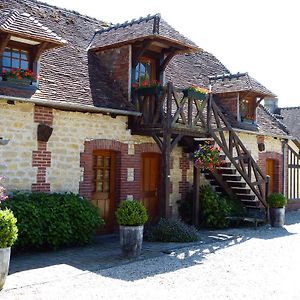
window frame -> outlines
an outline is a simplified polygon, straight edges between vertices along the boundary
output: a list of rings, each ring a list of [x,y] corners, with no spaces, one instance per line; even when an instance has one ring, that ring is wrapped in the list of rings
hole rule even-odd
[[[21,69],[23,70],[30,69],[30,52],[21,48],[17,48],[12,46],[6,46],[4,50],[2,56],[2,69],[10,70],[13,69]],[[10,62],[9,65],[5,65],[4,60],[5,58],[9,59]],[[17,60],[18,61],[18,65],[17,67],[13,66],[13,60]],[[27,62],[27,66],[26,68],[22,68],[22,62]],[[13,53],[18,53],[18,57],[14,57]],[[22,54],[24,54],[26,55],[26,59],[25,60],[22,56]],[[11,53],[9,54],[11,55],[6,55],[7,52]]]
[[[134,83],[139,82],[139,84],[142,82],[137,81],[137,78],[141,77],[140,76],[140,74],[136,79],[136,72],[139,67],[141,63],[150,63],[151,67],[151,75],[149,79],[150,81],[155,80],[157,80],[156,71],[157,68],[156,63],[156,59],[151,57],[145,56],[143,56],[138,59],[138,62],[134,70],[133,75],[133,81]]]

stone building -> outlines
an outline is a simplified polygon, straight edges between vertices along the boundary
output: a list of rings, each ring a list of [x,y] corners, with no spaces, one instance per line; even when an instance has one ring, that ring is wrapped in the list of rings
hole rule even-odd
[[[293,139],[285,126],[260,104],[265,97],[274,97],[274,94],[246,73],[233,74],[213,55],[203,50],[173,28],[157,14],[122,24],[113,25],[70,11],[31,0],[3,0],[0,5],[0,48],[2,76],[0,83],[0,137],[11,141],[6,145],[0,147],[0,172],[7,177],[7,189],[14,190],[78,193],[90,200],[99,208],[108,225],[108,230],[114,230],[114,212],[121,199],[139,199],[144,202],[153,220],[161,216],[176,217],[178,213],[177,201],[185,199],[187,193],[193,189],[196,198],[201,177],[217,189],[239,199],[248,208],[263,209],[265,204],[266,174],[270,176],[269,190],[288,194],[288,143]],[[200,174],[194,167],[192,154],[199,142],[210,138],[223,148],[226,161],[216,174]],[[159,80],[164,86],[153,94],[139,94],[131,88],[133,83],[138,83],[143,79]],[[192,96],[184,95],[183,89],[193,84],[206,88],[212,87],[211,96],[201,101]],[[30,80],[10,80],[6,73],[15,68],[29,69],[38,74],[38,78]],[[293,208],[300,207],[294,197]]]

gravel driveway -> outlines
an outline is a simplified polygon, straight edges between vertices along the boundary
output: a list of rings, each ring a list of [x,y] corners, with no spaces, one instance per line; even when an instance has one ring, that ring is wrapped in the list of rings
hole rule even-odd
[[[288,213],[285,228],[272,228],[267,225],[257,229],[249,228],[231,229],[225,232],[237,237],[233,239],[209,244],[194,245],[164,255],[98,271],[88,271],[66,277],[62,280],[54,280],[44,283],[30,285],[22,288],[3,290],[0,295],[0,299],[110,299],[134,300],[143,299],[186,299],[208,300],[215,299],[256,299],[282,299],[286,300],[295,299],[300,299],[300,286],[299,282],[300,264],[300,211]]]

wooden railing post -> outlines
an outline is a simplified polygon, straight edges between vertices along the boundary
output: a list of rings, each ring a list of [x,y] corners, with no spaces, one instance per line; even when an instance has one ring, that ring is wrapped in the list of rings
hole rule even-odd
[[[208,132],[210,132],[211,128],[211,118],[212,102],[212,94],[210,91],[207,104],[207,124]]]
[[[193,225],[198,226],[199,226],[200,216],[200,198],[199,200],[200,192],[200,170],[194,166],[194,172],[193,177],[194,175],[193,190]]]

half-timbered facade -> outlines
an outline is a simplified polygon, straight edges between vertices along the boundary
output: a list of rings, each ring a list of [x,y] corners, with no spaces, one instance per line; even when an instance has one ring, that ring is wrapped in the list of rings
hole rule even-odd
[[[11,141],[6,145],[0,147],[0,172],[7,177],[6,185],[9,190],[20,190],[54,192],[74,192],[86,197],[96,205],[107,222],[107,231],[115,230],[114,212],[121,199],[138,199],[144,202],[154,223],[161,216],[176,217],[178,212],[177,201],[183,199],[189,191],[194,190],[194,199],[198,198],[200,180],[210,183],[216,190],[227,194],[241,202],[250,210],[263,210],[266,206],[266,189],[287,193],[288,155],[288,141],[292,138],[286,128],[260,104],[264,98],[275,95],[246,73],[231,74],[229,70],[211,54],[203,50],[174,29],[157,14],[122,24],[113,25],[72,12],[30,0],[4,0],[0,6],[1,62],[3,70],[0,85],[0,137]],[[209,139],[220,146],[225,161],[216,172],[200,174],[194,167],[192,154],[199,143]],[[38,75],[37,79],[21,85],[19,81],[9,82],[6,72],[14,68],[31,69]],[[198,99],[184,90],[192,84],[211,89],[211,93],[202,99]],[[145,79],[159,81],[163,85],[155,89],[134,90],[131,86]],[[195,218],[200,209],[195,205]]]

